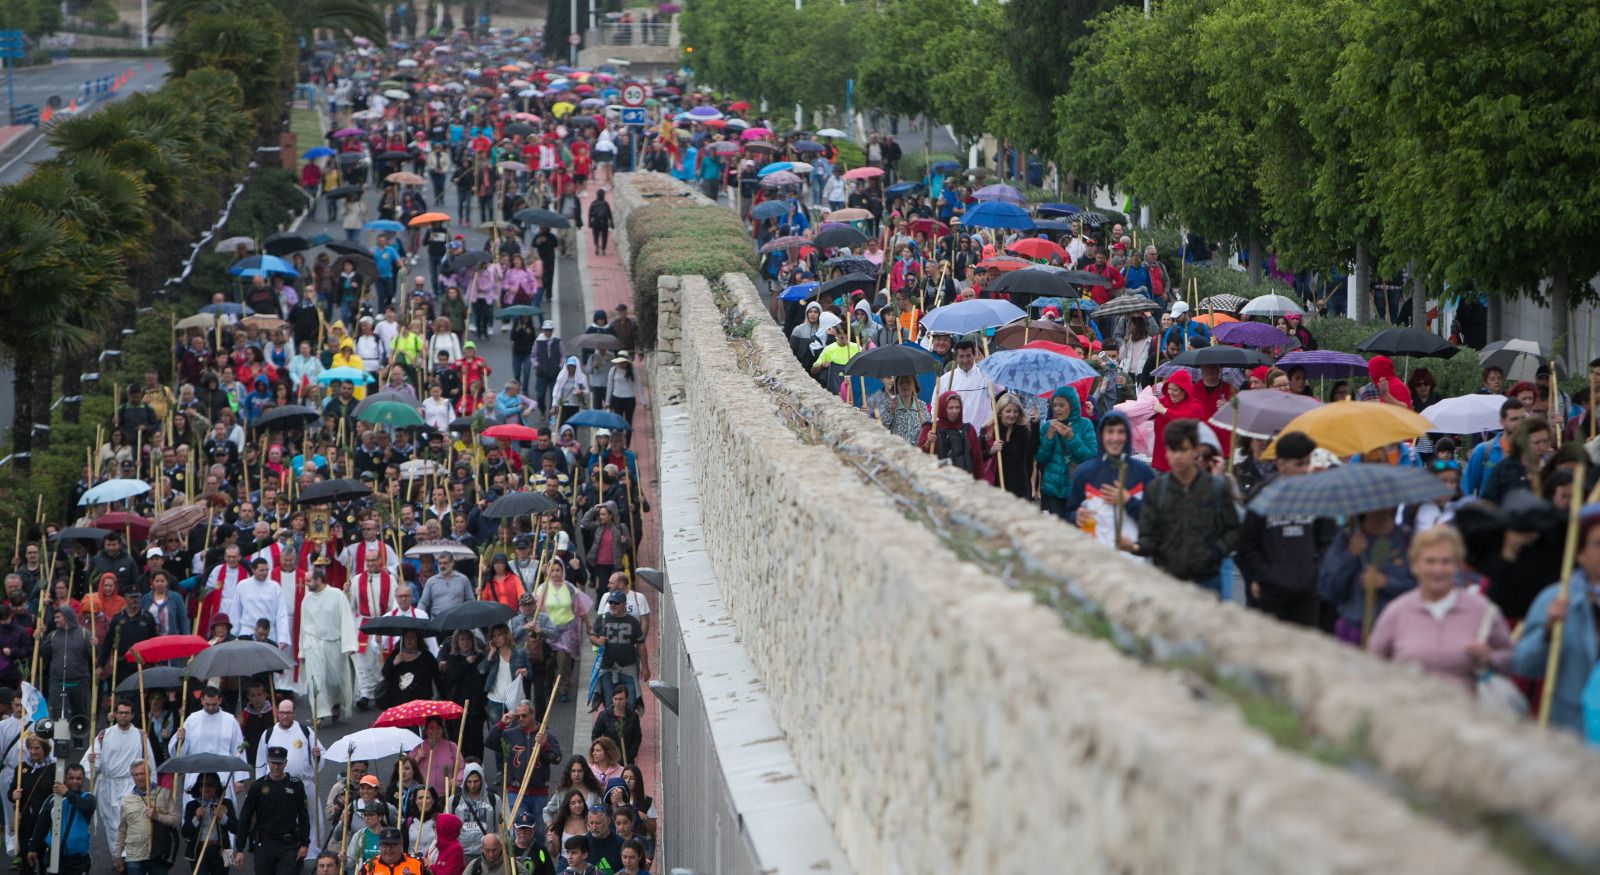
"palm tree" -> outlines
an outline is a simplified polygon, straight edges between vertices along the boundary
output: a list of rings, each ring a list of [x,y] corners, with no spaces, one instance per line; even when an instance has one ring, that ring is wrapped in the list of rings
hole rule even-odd
[[[198,69],[211,67],[232,72],[237,78],[247,108],[253,111],[260,123],[277,118],[281,111],[281,102],[293,77],[292,57],[288,54],[286,26],[278,16],[219,13],[191,19],[165,51],[173,76],[181,76]]]
[[[12,435],[13,464],[25,476],[30,470],[34,428],[39,412],[48,413],[48,392],[41,398],[37,391],[39,367],[47,369],[56,350],[77,352],[87,349],[126,289],[121,280],[122,264],[116,254],[96,250],[72,229],[65,217],[49,214],[33,203],[17,200],[7,191],[0,199],[0,271],[0,305],[6,317],[0,321],[0,347],[12,360],[14,400]]]
[[[362,36],[380,44],[385,43],[387,32],[385,20],[377,5],[369,0],[270,0],[267,5],[275,9],[288,24],[292,34],[300,39],[305,46],[314,45],[316,30],[329,30],[342,37]],[[218,14],[242,17],[255,17],[261,15],[261,5],[237,0],[157,0],[152,9],[151,23],[152,29],[167,25],[179,27],[207,15]]]

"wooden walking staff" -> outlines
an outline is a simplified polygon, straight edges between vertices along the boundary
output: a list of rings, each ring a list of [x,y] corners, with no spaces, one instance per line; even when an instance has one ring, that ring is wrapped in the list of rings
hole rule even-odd
[[[449,812],[451,800],[453,793],[453,784],[454,776],[460,773],[461,765],[461,746],[464,741],[464,737],[470,703],[470,699],[462,702],[463,711],[458,730],[457,746],[451,773],[445,777],[446,792],[444,804],[441,810]]]
[[[1580,514],[1584,499],[1582,485],[1585,481],[1586,472],[1584,463],[1580,461],[1574,473],[1575,487],[1572,491],[1558,596],[1565,603],[1569,598],[1571,590],[1571,578],[1574,568],[1578,546]],[[1564,631],[1565,617],[1560,617],[1551,622],[1548,634],[1548,654],[1539,704],[1537,719],[1541,728],[1548,725],[1558,673]]]
[[[986,378],[986,388],[991,404],[991,415],[994,439],[997,442],[1001,441],[999,427],[999,412],[993,383]],[[1003,461],[999,451],[996,451],[995,457],[997,484],[1001,490],[1005,490],[1005,477],[1003,467]],[[989,352],[988,340],[986,336],[982,338],[985,357],[987,359]]]
[[[512,810],[513,818],[519,813],[535,764],[542,753],[542,742],[536,741],[531,752],[520,783],[515,805]],[[552,685],[551,695],[543,712],[538,731],[539,736],[545,734],[550,714],[555,702],[556,695],[561,686],[559,681]]]

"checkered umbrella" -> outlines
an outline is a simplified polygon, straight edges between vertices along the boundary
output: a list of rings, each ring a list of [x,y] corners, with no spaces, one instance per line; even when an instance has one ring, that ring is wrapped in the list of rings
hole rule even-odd
[[[1376,464],[1358,464],[1343,466],[1313,474],[1280,478],[1267,486],[1249,505],[1251,510],[1266,516],[1342,516],[1436,500],[1451,495],[1450,487],[1441,480],[1417,468]]]
[[[434,700],[414,700],[390,708],[381,713],[372,725],[373,728],[418,726],[424,725],[428,719],[436,717],[443,720],[458,720],[464,713],[462,706],[458,703]]]
[[[1236,313],[1248,303],[1248,299],[1233,294],[1217,294],[1200,300],[1197,307],[1199,311],[1212,311],[1230,313]]]

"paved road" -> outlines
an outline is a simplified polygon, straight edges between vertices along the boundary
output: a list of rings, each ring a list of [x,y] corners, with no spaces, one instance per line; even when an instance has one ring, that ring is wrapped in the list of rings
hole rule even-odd
[[[153,91],[159,87],[168,67],[162,59],[75,59],[44,67],[25,68],[15,72],[14,92],[17,103],[44,107],[51,96],[58,96],[64,109],[72,99],[79,99],[82,111],[92,111],[98,106],[136,90]],[[41,135],[37,134],[25,138],[20,145],[0,153],[0,185],[14,182],[28,174],[33,163],[46,160],[54,154]],[[81,96],[83,82],[121,74],[131,67],[136,75],[118,91],[106,93],[85,108]],[[147,60],[151,65],[150,71],[144,70]]]

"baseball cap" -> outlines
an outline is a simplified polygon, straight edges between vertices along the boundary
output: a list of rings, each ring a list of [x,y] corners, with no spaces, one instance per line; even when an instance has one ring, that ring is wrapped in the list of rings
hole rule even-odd
[[[476,347],[475,341],[471,340],[467,340],[463,345],[463,349],[471,349]]]
[[[381,786],[381,782],[376,776],[368,774],[363,776],[358,783],[360,785],[365,785],[377,787]]]
[[[627,599],[625,592],[611,592],[607,599],[608,603],[615,604],[625,604]]]
[[[595,434],[596,437],[605,436],[609,437],[611,434],[611,430],[602,428],[600,429],[596,429]]]
[[[537,825],[537,821],[531,812],[523,812],[517,816],[514,825],[516,829],[534,829]]]
[[[579,359],[575,356],[570,356],[566,358],[565,364],[575,366],[579,364]]]
[[[387,827],[382,829],[379,835],[379,841],[380,845],[387,844],[400,844],[402,840],[401,834],[399,829],[392,827]]]
[[[146,552],[146,558],[164,557],[164,551],[158,546],[151,546]]]
[[[1170,311],[1170,315],[1175,317],[1189,312],[1189,306],[1186,302],[1178,301],[1173,304]]]
[[[530,605],[535,603],[535,597],[530,593],[522,593],[519,597],[519,605]]]
[[[278,746],[270,746],[267,751],[267,762],[272,763],[286,763],[288,758],[288,752],[286,748]]]

